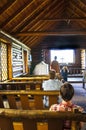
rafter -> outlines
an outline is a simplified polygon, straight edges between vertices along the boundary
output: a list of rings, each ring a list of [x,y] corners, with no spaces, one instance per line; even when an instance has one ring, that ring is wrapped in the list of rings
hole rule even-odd
[[[48,4],[49,1],[45,1],[41,3],[37,8],[32,11],[32,13],[30,13],[26,18],[25,16],[25,20],[24,18],[20,23],[18,23],[14,29],[14,30],[12,30],[13,32],[16,28],[18,31],[21,31],[22,28],[25,28],[23,27],[30,23],[30,21],[32,21],[36,18],[38,13],[40,14],[41,11],[45,9],[44,8],[48,5],[45,4]],[[20,25],[20,29],[19,27]],[[29,18],[30,18],[30,19],[29,20]],[[24,24],[23,25],[23,23],[24,23]]]
[[[9,0],[9,2],[5,4],[1,9],[0,7],[0,14],[1,14],[11,6],[15,1],[16,0]]]
[[[78,35],[86,35],[86,31],[64,31],[60,32],[62,31],[56,32],[40,32],[36,31],[34,32],[27,32],[15,34],[15,35],[20,36],[38,36],[36,35],[41,36],[62,36],[69,35],[67,36]]]
[[[28,19],[27,23],[26,21],[25,23],[21,28],[16,31],[23,31],[28,30],[26,29],[30,27],[29,31],[30,30],[32,29],[37,25],[35,24],[39,24],[37,23],[41,21],[41,18],[45,17],[44,16],[45,13],[45,16],[49,14],[47,13],[46,15],[46,10],[44,10],[40,12],[39,15],[34,17],[33,15],[33,21],[32,18]],[[51,7],[56,5],[56,1],[54,0],[52,3],[52,5],[50,5],[45,9],[51,8]],[[61,1],[58,5],[58,9],[60,5],[61,6],[62,3]],[[49,13],[53,15],[52,11],[53,10],[49,11]],[[54,8],[55,10],[55,7]],[[59,9],[58,10],[59,12]],[[54,12],[55,12],[55,11],[54,10]],[[52,13],[50,13],[50,12],[51,12]]]
[[[1,27],[3,28],[4,26],[6,26],[8,23],[10,23],[13,19],[16,19],[16,17],[18,17],[21,12],[23,12],[24,9],[25,9],[27,6],[30,6],[31,3],[32,3],[31,0],[28,1],[27,3],[25,3],[25,5],[22,6],[21,8],[18,9],[16,12],[14,12],[14,14],[7,19],[0,26]],[[31,2],[31,3],[30,2]]]
[[[80,20],[81,21],[86,20],[86,17],[82,17],[81,19],[81,17],[73,18],[68,17],[66,18],[62,18],[50,19],[49,18],[40,20],[41,21],[68,21],[66,20],[76,21]]]

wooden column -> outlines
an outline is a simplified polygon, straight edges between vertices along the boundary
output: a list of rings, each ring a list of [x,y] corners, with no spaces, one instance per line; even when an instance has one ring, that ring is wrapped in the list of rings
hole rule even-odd
[[[7,59],[8,63],[8,79],[11,80],[12,78],[12,49],[11,44],[8,44],[7,55],[8,61]]]

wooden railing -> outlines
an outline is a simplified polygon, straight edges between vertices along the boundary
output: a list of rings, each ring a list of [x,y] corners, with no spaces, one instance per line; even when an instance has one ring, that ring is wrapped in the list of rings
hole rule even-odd
[[[48,110],[18,110],[14,109],[16,110],[8,109],[0,109],[0,129],[3,130],[63,130],[63,126],[64,120],[70,120],[72,122],[71,125],[71,130],[79,130],[79,125],[80,127],[79,122],[81,121],[86,122],[86,114],[79,113],[67,112],[51,112]]]
[[[78,68],[69,68],[69,76],[82,76],[84,69]]]

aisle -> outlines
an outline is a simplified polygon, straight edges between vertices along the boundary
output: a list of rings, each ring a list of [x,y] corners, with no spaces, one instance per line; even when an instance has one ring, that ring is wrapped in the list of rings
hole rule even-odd
[[[74,96],[72,100],[74,103],[83,107],[86,112],[86,90],[82,88],[82,83],[76,83],[74,84],[73,82],[72,84],[74,87],[75,92]]]
[[[73,81],[78,82],[82,82],[83,80],[83,78],[81,77],[68,77],[68,82],[72,82]]]

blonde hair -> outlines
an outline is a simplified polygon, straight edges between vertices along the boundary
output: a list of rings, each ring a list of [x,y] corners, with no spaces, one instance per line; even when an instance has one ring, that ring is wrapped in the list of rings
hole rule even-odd
[[[52,68],[49,72],[50,79],[55,79],[56,75],[56,71],[53,69]]]

